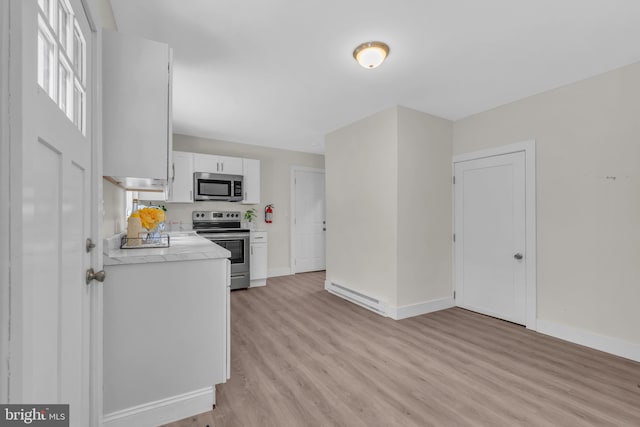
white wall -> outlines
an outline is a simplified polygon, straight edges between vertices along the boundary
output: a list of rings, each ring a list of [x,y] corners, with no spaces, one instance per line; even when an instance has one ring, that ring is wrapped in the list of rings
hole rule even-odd
[[[451,163],[452,153],[452,122],[417,111],[398,106],[398,248],[397,252],[398,306],[434,301],[444,298],[452,298],[452,239],[451,235],[452,213]]]
[[[543,321],[606,336],[633,343],[640,344],[640,230],[640,64],[635,64],[614,71],[525,99],[455,122],[453,141],[454,155],[535,138],[537,145],[537,176],[538,318]]]
[[[452,305],[451,260],[451,156],[452,122],[403,107],[394,107],[359,121],[327,135],[325,145],[327,192],[327,280],[384,301],[389,309],[389,315],[402,317],[433,309],[432,302],[447,299]],[[406,312],[405,307],[421,305],[416,311]]]
[[[327,280],[382,300],[395,307],[397,296],[396,284],[397,276],[396,256],[397,238],[397,182],[398,172],[397,123],[397,108],[394,107],[368,117],[327,135],[325,142],[326,198],[326,248]]]
[[[268,258],[269,275],[290,274],[290,166],[303,166],[324,169],[324,156],[321,155],[228,142],[177,134],[174,134],[173,142],[175,150],[196,152],[257,159],[261,161],[261,200],[259,205],[243,205],[239,203],[223,202],[199,202],[192,204],[167,204],[167,219],[181,221],[191,226],[191,214],[193,210],[237,210],[244,211],[250,208],[255,208],[258,214],[256,227],[269,232]],[[272,224],[265,224],[264,219],[264,209],[267,204],[274,204],[274,219]]]

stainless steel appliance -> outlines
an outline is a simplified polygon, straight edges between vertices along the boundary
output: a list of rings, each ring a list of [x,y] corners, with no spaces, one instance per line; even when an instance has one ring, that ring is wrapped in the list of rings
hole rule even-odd
[[[231,175],[200,172],[194,172],[194,201],[239,201],[243,200],[243,176],[239,175]]]
[[[231,290],[248,288],[250,283],[250,257],[249,253],[250,247],[250,230],[241,228],[241,220],[242,216],[241,212],[235,211],[192,211],[192,217],[193,229],[200,235],[225,248],[231,252]]]

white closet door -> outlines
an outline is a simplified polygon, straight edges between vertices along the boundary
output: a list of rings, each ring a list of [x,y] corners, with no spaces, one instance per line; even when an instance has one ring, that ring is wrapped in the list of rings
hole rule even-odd
[[[456,302],[458,306],[520,324],[526,324],[526,267],[527,259],[525,251],[525,152],[507,154],[455,163],[455,224]]]

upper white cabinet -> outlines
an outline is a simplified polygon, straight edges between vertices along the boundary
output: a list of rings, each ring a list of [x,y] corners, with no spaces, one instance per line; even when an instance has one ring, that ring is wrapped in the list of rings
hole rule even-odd
[[[242,175],[243,173],[243,159],[241,158],[229,157],[214,155],[194,153],[194,172],[223,173],[223,174]]]
[[[194,154],[189,152],[173,151],[173,160],[172,177],[170,178],[169,189],[169,202],[184,203],[193,203],[193,193],[194,185],[193,181],[194,165]]]
[[[103,175],[110,177],[123,186],[131,189],[162,188],[172,175],[172,124],[171,49],[166,44],[105,30],[103,34],[103,156],[104,162]]]
[[[187,159],[180,159],[185,164],[179,168],[178,161],[174,161],[176,169],[175,176],[175,182],[178,182],[179,176],[183,176],[184,172],[178,172],[178,169],[187,171],[189,178],[189,182],[184,184],[183,193],[184,197],[177,197],[177,193],[172,198],[171,191],[169,194],[169,202],[193,202],[193,173],[198,172],[215,173],[237,175],[243,176],[243,204],[259,204],[261,191],[260,186],[260,160],[221,156],[208,154],[179,152],[175,151],[174,156],[182,155],[191,155],[191,169],[187,168]],[[172,188],[177,191],[178,184],[174,184]],[[190,192],[187,200],[186,196],[187,188]]]
[[[253,159],[243,159],[243,177],[244,197],[242,201],[243,204],[256,204],[260,203],[260,161]]]

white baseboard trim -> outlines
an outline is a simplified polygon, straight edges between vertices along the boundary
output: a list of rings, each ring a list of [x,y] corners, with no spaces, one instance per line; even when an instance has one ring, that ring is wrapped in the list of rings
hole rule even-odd
[[[455,306],[455,302],[452,297],[448,297],[415,304],[408,305],[397,307],[387,307],[387,312],[388,316],[395,320],[399,320],[450,308]]]
[[[325,289],[332,294],[374,312],[385,317],[388,317],[386,304],[378,299],[348,288],[342,285],[334,283],[328,280],[325,280]]]
[[[256,280],[251,280],[250,283],[250,288],[261,287],[266,286],[266,279],[258,279]]]
[[[620,339],[598,334],[593,332],[541,319],[537,319],[537,331],[543,334],[592,348],[625,358],[640,362],[640,344],[628,342]]]
[[[140,427],[153,427],[176,421],[205,412],[210,411],[215,403],[215,387],[209,387],[203,389],[140,405],[110,413],[104,415],[103,422],[104,427],[129,427],[133,426]]]
[[[281,267],[283,268],[279,268],[269,269],[268,271],[267,278],[283,276],[291,275],[292,273],[291,269],[287,267]]]

